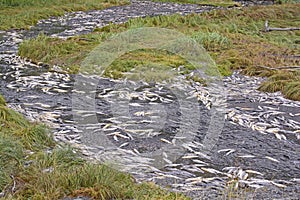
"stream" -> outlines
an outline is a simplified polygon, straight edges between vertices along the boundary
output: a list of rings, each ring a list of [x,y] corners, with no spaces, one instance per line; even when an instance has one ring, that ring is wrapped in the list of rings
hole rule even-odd
[[[78,12],[68,13],[61,17],[54,17],[40,21],[28,31],[0,31],[0,92],[5,98],[10,107],[26,116],[31,121],[43,122],[51,127],[56,141],[68,143],[81,150],[82,154],[88,159],[100,161],[114,166],[118,169],[131,173],[139,181],[151,181],[175,191],[183,192],[195,199],[224,199],[224,188],[231,184],[243,191],[242,198],[253,199],[299,199],[300,189],[300,102],[285,99],[280,93],[264,93],[257,90],[258,86],[265,79],[258,77],[247,77],[236,72],[222,80],[222,88],[218,89],[218,85],[213,86],[215,94],[199,84],[191,84],[180,74],[173,83],[150,83],[139,81],[116,80],[95,76],[65,74],[59,67],[50,70],[42,63],[36,64],[17,56],[18,45],[24,38],[37,36],[41,31],[50,36],[63,38],[91,32],[95,27],[102,27],[110,23],[122,23],[131,18],[148,16],[167,15],[174,13],[184,14],[206,12],[217,8],[210,6],[200,6],[189,4],[161,3],[134,0],[130,5],[115,7],[99,11]],[[84,88],[73,87],[77,78],[86,80],[86,84],[96,83],[93,90],[86,92]],[[88,96],[93,93],[96,100],[89,102],[80,99]],[[214,97],[223,98],[223,102],[216,102]],[[222,89],[226,95],[219,95]]]

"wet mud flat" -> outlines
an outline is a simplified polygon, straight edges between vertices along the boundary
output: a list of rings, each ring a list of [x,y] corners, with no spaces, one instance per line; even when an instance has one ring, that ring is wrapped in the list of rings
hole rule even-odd
[[[70,75],[58,70],[49,72],[46,66],[35,64],[16,56],[17,46],[24,36],[35,36],[42,30],[55,37],[64,37],[89,32],[95,27],[110,22],[122,22],[137,2],[130,6],[119,7],[98,11],[72,13],[60,18],[52,18],[42,21],[28,32],[17,32],[13,31],[1,33],[0,54],[0,90],[11,107],[25,115],[29,120],[43,122],[52,127],[54,136],[57,141],[68,143],[81,150],[83,155],[88,159],[104,162],[131,173],[139,181],[153,181],[172,190],[186,193],[194,199],[213,198],[224,198],[226,189],[230,184],[242,192],[238,198],[272,199],[276,198],[297,199],[300,192],[300,103],[282,98],[280,93],[268,94],[257,91],[261,78],[249,77],[235,73],[221,81],[223,93],[210,94],[206,87],[186,82],[184,77],[178,76],[177,80],[171,83],[150,83],[119,80],[112,80],[94,76]],[[140,10],[136,9],[136,13],[132,12],[132,17],[167,14],[178,12],[194,12],[199,6],[190,5],[183,7],[176,4],[160,4],[151,10],[152,2],[143,2]],[[95,83],[92,87],[75,87],[77,79],[84,80],[86,84]],[[213,100],[214,94],[225,101],[221,106]],[[97,20],[97,16],[104,21],[87,24],[91,20]],[[119,10],[120,16],[115,17],[113,9]],[[218,113],[219,120],[214,120],[214,111]],[[207,137],[210,130],[214,131],[211,138]],[[49,31],[43,24],[51,24]],[[222,110],[213,110],[216,106]]]

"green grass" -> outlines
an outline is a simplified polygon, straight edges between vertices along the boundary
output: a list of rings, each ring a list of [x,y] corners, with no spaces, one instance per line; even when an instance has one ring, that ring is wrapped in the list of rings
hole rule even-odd
[[[38,20],[49,18],[51,16],[60,16],[67,12],[83,10],[102,9],[113,6],[120,5],[128,4],[130,2],[127,0],[0,0],[0,30],[17,29],[26,29],[31,26],[36,24]]]
[[[54,143],[45,127],[41,125],[37,124],[31,124],[19,114],[10,109],[6,107],[5,102],[2,96],[0,94],[0,170],[0,190],[2,190],[7,184],[11,182],[10,175],[15,174],[17,171],[24,164],[25,149],[32,151],[46,147],[51,147]]]
[[[187,74],[190,70],[194,70],[195,67],[179,56],[166,51],[161,50],[149,49],[141,49],[131,52],[127,53],[123,55],[118,59],[113,62],[105,71],[104,76],[114,78],[123,78],[124,76],[131,79],[136,79],[134,77],[137,73],[142,72],[136,78],[142,79],[148,81],[168,80],[176,74],[173,69],[177,69],[182,66],[185,66],[181,71],[182,74]]]
[[[19,47],[19,54],[23,56],[31,59],[36,62],[43,62],[51,64],[56,64],[62,66],[66,66],[66,70],[73,73],[77,72],[81,62],[88,53],[95,47],[99,44],[103,37],[105,39],[107,34],[91,35],[84,35],[67,39],[62,42],[62,40],[57,38],[52,38],[48,37],[41,33],[37,38],[24,41]]]
[[[218,6],[225,7],[240,6],[240,4],[231,0],[153,0],[151,1],[158,2],[168,2],[181,3],[192,4],[207,5]]]
[[[179,200],[190,199],[180,194],[170,192],[160,188],[152,183],[136,183],[131,175],[117,171],[107,166],[94,163],[90,163],[81,158],[75,150],[70,147],[61,144],[59,145],[54,142],[46,127],[38,124],[29,123],[24,117],[12,110],[6,107],[3,97],[0,94],[0,192],[6,193],[4,199],[61,199],[65,197],[87,196],[96,199],[161,199],[172,200],[177,199]]]
[[[53,65],[55,64],[64,67],[64,69],[71,73],[77,73],[80,67],[81,62],[88,54],[94,48],[112,33],[101,32],[103,33],[89,34],[70,38],[65,41],[55,38],[51,38],[41,34],[37,38],[24,41],[19,47],[19,54],[24,57],[29,57],[35,62],[44,62]],[[148,81],[159,80],[165,80],[173,77],[172,70],[181,67],[180,74],[187,74],[196,68],[178,55],[175,55],[169,52],[161,50],[149,49],[142,49],[136,51],[130,52],[123,55],[112,63],[106,70],[104,74],[106,77],[115,78],[120,78],[127,77],[132,79],[141,78],[140,76],[135,78],[134,76],[139,72],[142,72],[143,79]],[[39,48],[39,52],[35,50]]]
[[[300,70],[292,72],[290,71],[280,71],[273,74],[275,75],[270,76],[267,81],[262,84],[259,89],[266,92],[274,92],[281,91],[284,96],[290,98],[288,99],[296,100],[300,101]]]
[[[3,104],[1,105],[0,106],[0,114],[1,134],[3,134],[3,137],[11,137],[15,138],[19,141],[21,142],[25,149],[26,148],[32,150],[43,147],[44,146],[50,146],[54,143],[53,142],[48,135],[45,126],[38,124],[33,123],[33,124],[24,119],[24,117],[19,114],[8,108]]]
[[[270,27],[298,27],[300,22],[299,4],[281,4],[283,5],[261,6],[251,7],[235,10],[220,10],[199,14],[192,14],[185,16],[176,15],[140,18],[130,20],[123,24],[116,25],[112,24],[102,28],[96,29],[93,33],[82,36],[77,36],[66,40],[54,39],[43,36],[23,42],[20,46],[19,55],[30,58],[36,61],[43,61],[52,64],[61,64],[64,68],[72,72],[77,72],[81,62],[94,47],[98,45],[108,37],[115,34],[131,29],[143,27],[157,27],[174,29],[192,37],[205,48],[217,64],[219,71],[222,75],[230,75],[232,70],[241,69],[243,73],[248,75],[265,76],[271,76],[279,73],[278,70],[269,70],[259,67],[264,66],[275,68],[285,66],[300,66],[299,58],[293,56],[300,54],[300,40],[299,42],[300,31],[272,32],[263,32],[265,20],[269,20]],[[125,72],[129,72],[135,67],[147,66],[154,67],[161,65],[175,68],[185,62],[180,58],[170,54],[151,50],[144,50],[143,54],[139,51],[129,53],[114,61],[105,73],[106,76],[117,78],[122,77]],[[285,91],[285,97],[300,100],[298,93]],[[193,69],[184,72],[189,73]],[[147,56],[144,51],[148,51]],[[46,56],[42,52],[47,52]]]
[[[88,163],[83,160],[78,158],[71,149],[54,149],[51,154],[40,153],[35,156],[31,165],[22,172],[18,177],[22,185],[18,192],[17,196],[24,198],[39,199],[59,199],[66,196],[74,197],[79,196],[88,196],[97,199],[159,199],[175,199],[176,195],[179,197],[176,199],[188,199],[181,195],[165,191],[150,183],[136,184],[133,178],[129,175],[115,170],[107,166]]]

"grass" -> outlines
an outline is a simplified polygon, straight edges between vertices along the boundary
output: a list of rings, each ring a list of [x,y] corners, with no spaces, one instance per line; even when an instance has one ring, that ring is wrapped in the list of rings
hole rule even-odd
[[[300,70],[292,72],[290,71],[280,71],[269,77],[267,81],[262,84],[259,89],[266,92],[274,92],[281,91],[284,96],[289,98],[290,99],[299,101],[300,91]]]
[[[60,145],[54,142],[47,128],[39,124],[29,123],[24,117],[7,107],[2,96],[0,94],[0,193],[5,194],[4,199],[60,199],[67,197],[87,196],[96,199],[164,199],[169,200],[177,199],[179,200],[190,199],[180,194],[170,192],[162,189],[152,183],[136,183],[131,175],[117,171],[107,166],[88,162],[82,159],[76,151],[70,147],[64,145]]]
[[[265,66],[274,68],[285,66],[296,66],[300,64],[299,60],[297,56],[300,52],[300,31],[272,32],[263,32],[265,20],[269,20],[270,27],[295,27],[299,26],[300,13],[298,11],[300,8],[300,4],[296,4],[287,4],[267,6],[259,6],[233,10],[220,10],[199,14],[192,14],[185,16],[176,15],[140,18],[130,20],[123,24],[116,25],[112,24],[105,27],[96,29],[93,33],[74,37],[67,40],[55,39],[42,35],[35,39],[24,41],[20,46],[19,55],[30,58],[36,61],[41,61],[61,65],[67,70],[76,74],[82,60],[86,57],[88,53],[103,41],[112,35],[130,29],[144,27],[157,27],[174,29],[192,37],[206,49],[215,61],[221,74],[224,75],[230,75],[232,70],[239,70],[248,75],[264,76],[269,77],[282,72],[275,70],[268,70],[259,66]],[[170,56],[170,54],[151,50],[142,50],[123,55],[112,64],[105,73],[106,76],[117,78],[121,77],[135,67],[146,66],[157,66],[162,65],[175,68],[182,64],[189,65],[175,55]],[[300,101],[300,97],[297,92],[291,92],[291,87],[285,87],[285,91],[281,90],[286,97]],[[264,91],[273,91],[268,87],[259,87]],[[293,80],[287,80],[294,86],[297,82]],[[275,81],[268,81],[266,84],[272,85]],[[185,73],[189,73],[192,69],[185,71]],[[299,73],[295,73],[297,78]]]
[[[41,33],[37,38],[24,41],[19,47],[19,54],[25,57],[29,57],[36,62],[43,62],[48,63],[52,65],[66,66],[65,69],[72,73],[77,73],[81,62],[88,53],[95,47],[99,44],[103,37],[105,39],[107,34],[97,35],[84,35],[63,40],[56,38],[51,38]],[[39,50],[35,49],[33,48],[38,48]]]
[[[0,0],[0,30],[17,29],[27,29],[31,26],[35,25],[38,20],[49,18],[51,16],[60,16],[67,12],[83,10],[102,9],[113,6],[120,5],[128,4],[130,2],[127,0],[50,0]]]
[[[240,4],[231,0],[153,0],[151,1],[158,2],[167,2],[182,3],[191,4],[208,5],[214,6],[227,7],[240,6]]]
[[[80,67],[81,62],[88,54],[91,51],[105,39],[111,35],[111,33],[101,32],[103,33],[89,34],[70,38],[64,41],[57,38],[52,38],[48,37],[41,33],[37,38],[24,41],[19,47],[19,54],[23,57],[29,57],[35,62],[43,62],[55,65],[64,66],[64,69],[71,73],[77,73]],[[178,70],[180,74],[187,74],[196,68],[178,55],[166,51],[153,49],[141,49],[135,51],[129,52],[123,55],[112,63],[104,72],[104,76],[112,78],[122,78],[126,77],[132,79],[138,79],[143,78],[147,81],[171,79]],[[142,74],[137,77],[134,76],[138,74]],[[193,79],[198,81],[197,77]]]
[[[113,62],[105,71],[104,76],[114,78],[123,78],[124,76],[131,79],[142,79],[148,81],[168,80],[169,78],[174,77],[175,73],[173,69],[180,70],[182,74],[187,74],[190,70],[194,70],[195,67],[179,56],[169,52],[161,50],[149,49],[142,49],[127,53],[123,55],[118,59]],[[138,77],[133,77],[138,74]]]
[[[0,170],[0,191],[11,182],[10,176],[16,173],[19,168],[21,167],[24,162],[25,153],[25,149],[32,151],[42,148],[46,146],[51,146],[54,144],[52,139],[48,136],[48,132],[46,130],[44,126],[36,124],[32,124],[25,120],[21,115],[6,107],[6,105],[3,97],[0,94]]]

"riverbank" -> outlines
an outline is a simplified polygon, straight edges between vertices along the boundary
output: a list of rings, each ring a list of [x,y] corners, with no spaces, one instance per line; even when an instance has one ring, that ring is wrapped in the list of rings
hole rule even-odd
[[[218,66],[220,73],[224,75],[230,75],[232,70],[242,70],[243,74],[266,77],[270,78],[261,85],[259,89],[266,92],[274,92],[281,91],[286,98],[296,100],[300,100],[299,85],[299,70],[283,69],[287,67],[299,66],[299,61],[298,56],[300,52],[299,41],[299,31],[282,31],[264,32],[264,28],[265,20],[269,20],[270,25],[277,27],[296,27],[299,23],[299,12],[300,4],[282,4],[284,5],[258,6],[229,10],[219,10],[197,14],[193,14],[185,16],[176,15],[140,18],[130,20],[127,22],[119,25],[113,24],[100,28],[96,28],[93,33],[85,34],[64,39],[54,38],[44,35],[40,35],[36,38],[25,40],[20,46],[19,55],[31,59],[36,62],[42,62],[61,66],[69,72],[74,73],[78,71],[81,62],[93,48],[112,35],[127,30],[139,27],[151,27],[170,28],[185,33],[193,38],[206,49],[215,61]],[[157,61],[154,56],[160,55],[160,60],[176,68],[183,64],[187,64],[182,60],[178,62],[178,56],[171,57],[167,54],[144,50],[143,55],[149,59],[141,61],[136,57],[140,57],[141,52],[132,52],[121,57],[112,64],[105,73],[108,77],[117,78],[122,77],[122,73],[130,71],[132,66],[149,65],[154,65],[153,60]],[[185,73],[189,73],[193,68],[188,67]]]
[[[70,1],[66,0],[54,0],[50,1],[36,0],[0,0],[0,30],[19,29],[28,29],[32,26],[36,24],[39,20],[44,19],[55,16],[62,16],[65,12],[82,11],[98,9],[102,9],[114,6],[124,5],[130,2],[126,0],[99,0],[101,1],[93,0],[74,0]]]
[[[82,196],[94,199],[171,199],[185,200],[183,199],[190,199],[178,193],[174,193],[161,189],[152,183],[136,183],[133,177],[127,174],[114,170],[108,166],[95,163],[88,162],[80,157],[80,152],[76,152],[73,148],[65,144],[59,144],[54,141],[50,130],[45,126],[41,124],[28,122],[23,116],[7,107],[3,97],[0,96],[0,177],[0,198],[9,199],[62,199],[68,197],[77,197]]]

